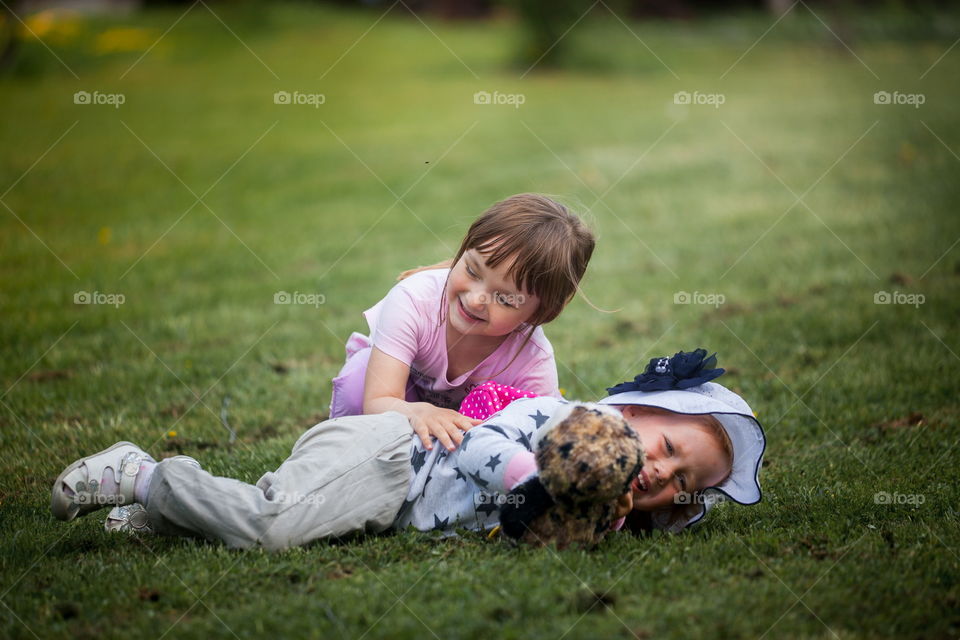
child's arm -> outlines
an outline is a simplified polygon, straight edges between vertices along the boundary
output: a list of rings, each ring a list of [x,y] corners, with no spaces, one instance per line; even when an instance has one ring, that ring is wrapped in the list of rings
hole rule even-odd
[[[410,366],[374,347],[371,354],[366,373],[363,407],[364,414],[375,414],[390,411],[396,411],[407,417],[411,425],[427,450],[432,449],[431,437],[435,437],[446,448],[451,451],[461,443],[463,437],[461,430],[465,432],[482,421],[466,417],[454,410],[441,408],[425,402],[406,402],[405,391],[410,372]]]
[[[531,443],[538,426],[544,422],[560,403],[552,398],[518,399],[480,426],[473,429],[465,435],[458,454],[458,468],[486,492],[506,494],[522,481],[537,470]]]

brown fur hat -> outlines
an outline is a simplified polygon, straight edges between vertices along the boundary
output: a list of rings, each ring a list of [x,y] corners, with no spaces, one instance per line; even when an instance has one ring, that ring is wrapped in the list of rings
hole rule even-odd
[[[595,404],[571,403],[560,408],[537,434],[534,445],[540,481],[555,503],[530,522],[521,540],[533,544],[556,544],[560,548],[576,543],[591,546],[599,542],[614,523],[617,499],[629,490],[630,484],[642,468],[645,455],[640,438],[615,408]]]

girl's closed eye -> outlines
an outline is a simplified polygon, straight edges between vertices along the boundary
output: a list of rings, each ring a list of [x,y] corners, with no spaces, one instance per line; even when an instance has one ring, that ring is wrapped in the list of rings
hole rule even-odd
[[[499,292],[495,292],[495,298],[499,304],[511,309],[516,309],[519,308],[515,305],[510,303],[510,297],[506,295]]]
[[[686,480],[684,474],[676,474],[682,491],[687,492],[687,487]],[[670,456],[675,456],[675,451],[671,442],[664,435],[664,440],[667,451]]]

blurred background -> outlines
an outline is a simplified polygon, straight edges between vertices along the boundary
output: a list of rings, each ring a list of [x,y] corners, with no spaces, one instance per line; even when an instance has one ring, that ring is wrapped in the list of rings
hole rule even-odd
[[[48,358],[70,345],[96,362],[123,343],[135,350],[154,345],[141,331],[170,339],[163,361],[182,378],[186,361],[196,368],[229,339],[250,346],[272,323],[269,360],[300,382],[286,411],[322,415],[348,332],[365,329],[359,314],[385,294],[400,270],[450,257],[471,220],[496,201],[523,190],[550,193],[586,217],[600,241],[581,298],[556,322],[554,332],[565,390],[594,397],[660,349],[712,338],[745,349],[718,320],[764,322],[794,337],[748,346],[805,366],[823,357],[799,332],[804,323],[850,326],[852,343],[876,309],[874,294],[955,284],[935,276],[955,269],[957,133],[955,113],[960,12],[949,2],[731,2],[682,0],[339,2],[156,2],[150,1],[3,2],[0,86],[3,95],[2,214],[0,221],[8,378],[14,382],[75,319],[79,324]],[[126,305],[74,304],[73,295],[86,292],[125,294]],[[324,304],[273,306],[274,292],[310,292]],[[249,403],[251,430],[267,420],[263,403]],[[221,353],[220,372],[237,356],[235,344]]]
[[[719,509],[705,529],[722,553],[657,543],[675,583],[657,596],[631,599],[666,579],[655,562],[621,578],[619,616],[657,636],[699,637],[780,635],[829,637],[955,636],[957,628],[957,450],[960,283],[960,122],[960,8],[948,1],[467,0],[300,2],[2,1],[0,22],[0,435],[5,567],[24,575],[3,602],[29,625],[64,633],[62,602],[74,602],[89,636],[104,633],[103,618],[139,588],[121,556],[97,556],[97,573],[130,589],[103,601],[88,596],[84,576],[63,574],[83,550],[106,546],[96,521],[58,528],[45,510],[53,477],[75,457],[124,438],[160,457],[188,452],[215,472],[253,481],[284,458],[299,433],[325,417],[349,332],[367,330],[360,314],[384,296],[401,270],[452,257],[470,222],[500,198],[527,191],[549,194],[584,216],[599,238],[582,292],[546,330],[556,350],[562,389],[569,398],[593,399],[640,372],[650,358],[704,346],[729,370],[723,381],[747,397],[769,433],[764,502],[754,509]],[[537,556],[524,557],[530,572],[513,573],[457,555],[436,588],[454,592],[464,571],[523,596],[524,617],[544,622],[544,637],[559,637],[582,612],[556,614],[570,575],[528,586],[544,569]],[[313,584],[357,637],[383,611],[349,602],[352,588],[384,608],[394,599],[376,583]],[[264,619],[263,603],[238,580],[209,595],[225,620]],[[294,606],[319,607],[311,592],[272,602],[269,628],[298,632]],[[181,541],[163,556],[178,574],[235,560],[208,552],[198,564]],[[483,632],[504,615],[431,610],[431,620]],[[739,572],[762,557],[819,617],[784,602],[782,583]],[[611,589],[610,557],[599,553],[576,568]],[[623,632],[617,619],[594,617],[571,635]],[[222,628],[200,608],[180,624],[202,633]],[[398,606],[386,619],[413,635],[423,627]],[[880,504],[877,491],[924,497],[905,505]],[[251,554],[234,569],[250,580],[265,570]],[[287,596],[294,587],[279,573],[262,588]],[[417,562],[403,559],[386,571],[401,583]],[[165,616],[172,625],[193,600],[183,593]],[[137,616],[125,629],[144,633],[152,623]],[[9,633],[29,635],[17,619],[5,617]],[[404,539],[381,543],[403,558]],[[712,625],[688,626],[692,610]],[[184,590],[172,579],[164,594]]]

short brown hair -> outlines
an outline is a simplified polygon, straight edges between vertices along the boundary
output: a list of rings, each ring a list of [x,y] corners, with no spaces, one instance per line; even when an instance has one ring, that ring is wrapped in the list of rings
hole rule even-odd
[[[511,257],[516,257],[508,274],[519,288],[540,298],[540,305],[527,323],[532,326],[548,323],[557,317],[576,292],[594,250],[595,240],[593,234],[580,219],[563,205],[545,196],[525,193],[512,196],[492,205],[470,227],[453,261],[454,265],[467,250],[473,249],[483,254],[487,265],[493,268]]]

